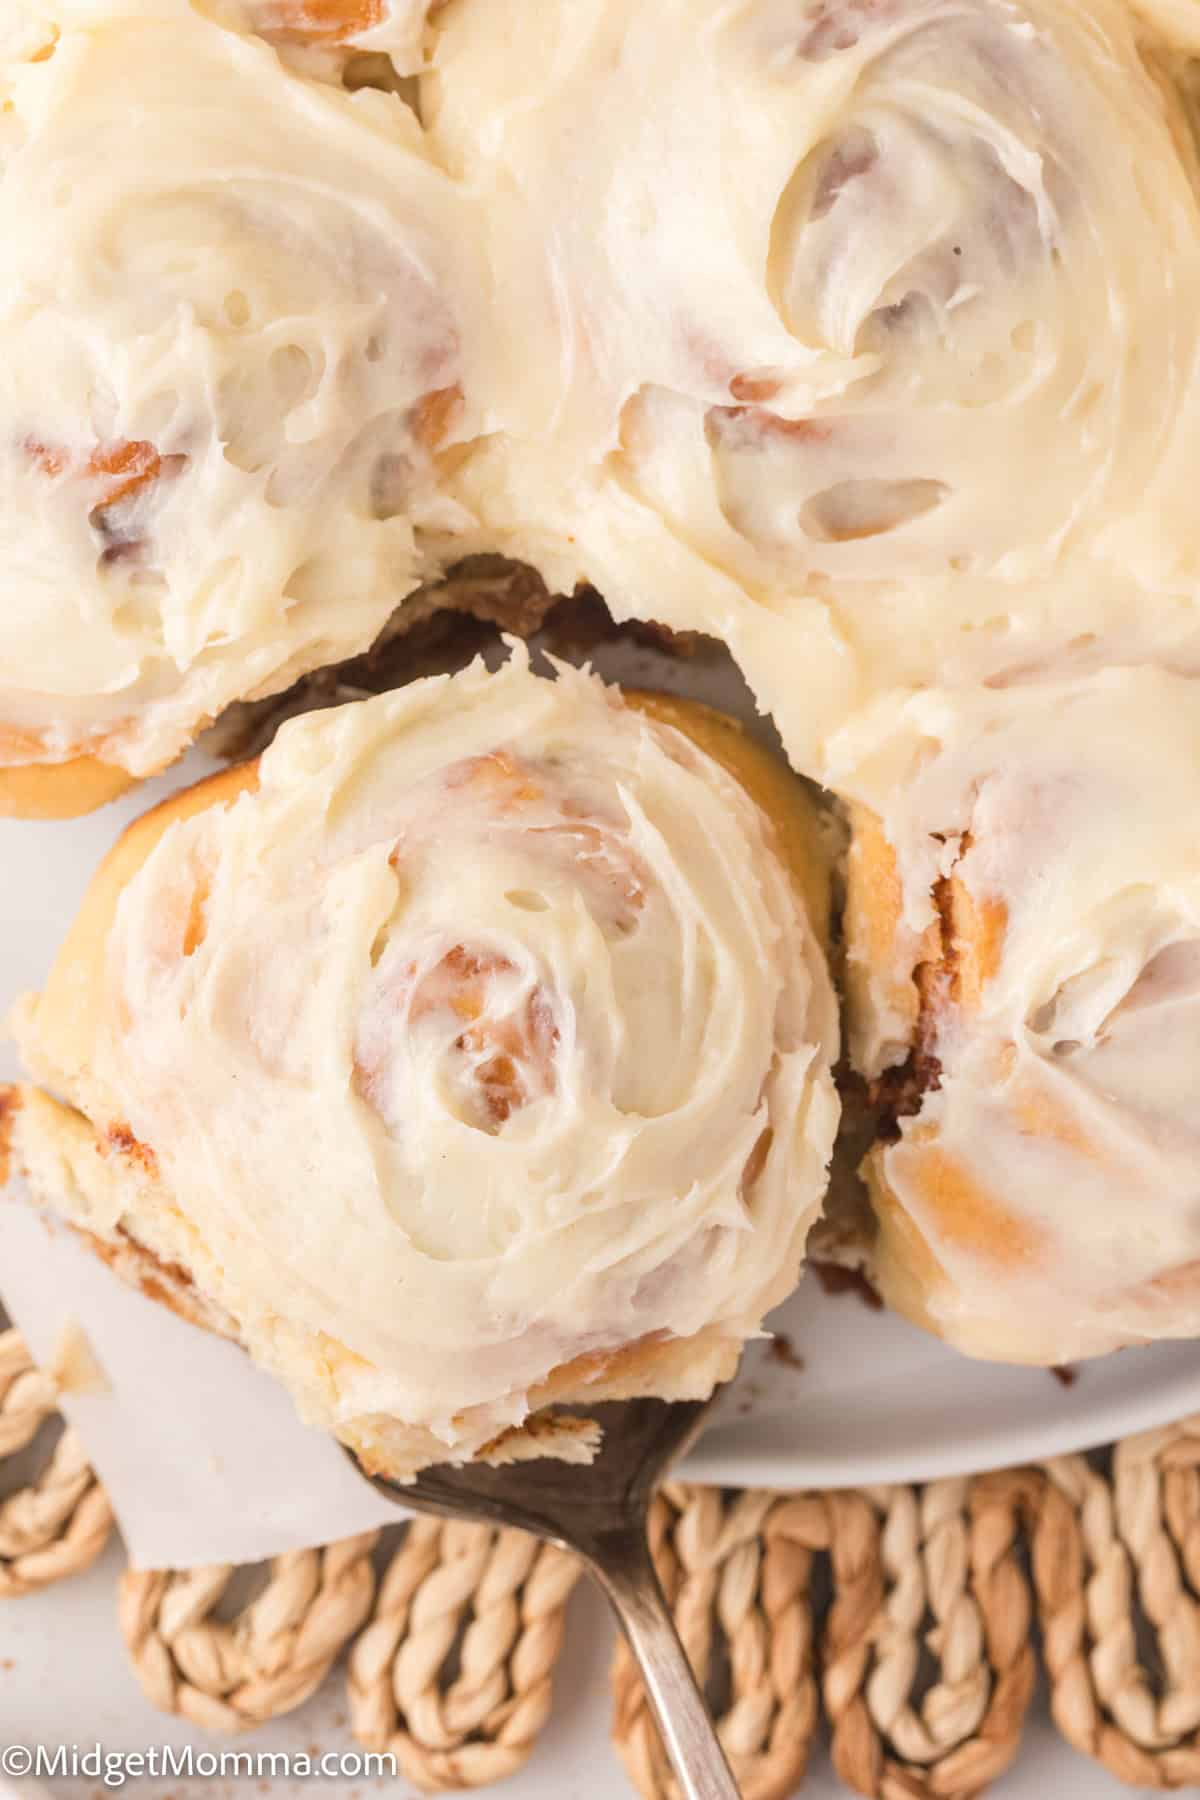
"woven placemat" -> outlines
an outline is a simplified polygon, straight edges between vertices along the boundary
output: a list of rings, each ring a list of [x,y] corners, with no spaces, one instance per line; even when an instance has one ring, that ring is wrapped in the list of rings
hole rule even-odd
[[[1150,1789],[1200,1785],[1200,1417],[1130,1438],[1117,1446],[1105,1471],[1080,1457],[1061,1458],[1046,1465],[1047,1490],[1034,1540],[1033,1564],[1055,1723],[1071,1744],[1105,1764],[1121,1781]]]
[[[820,1715],[814,1663],[821,1665],[820,1700],[830,1726],[832,1764],[849,1790],[870,1796],[959,1795],[978,1792],[1013,1760],[1035,1681],[1030,1596],[1018,1546],[1022,1521],[1036,1515],[1041,1483],[1032,1472],[1008,1476],[834,1493],[823,1496],[720,1495],[711,1490],[671,1484],[656,1499],[651,1546],[692,1662],[705,1685],[732,1766],[747,1800],[780,1800],[799,1788]],[[621,1645],[613,1663],[617,1745],[637,1790],[658,1800],[678,1795],[631,1658]]]
[[[1124,1441],[1104,1456],[1062,1458],[1031,1468],[965,1479],[795,1497],[729,1495],[673,1484],[657,1500],[651,1545],[685,1642],[719,1724],[746,1800],[781,1800],[798,1789],[818,1720],[810,1701],[815,1661],[834,1768],[848,1791],[887,1800],[953,1800],[982,1792],[1016,1760],[1040,1661],[1047,1675],[1052,1717],[1065,1739],[1131,1787],[1165,1789],[1200,1785],[1200,1417]],[[677,1793],[635,1669],[621,1646],[613,1664],[617,1746],[637,1790],[649,1800],[676,1800]],[[771,1552],[782,1537],[802,1553],[784,1572]],[[790,1701],[788,1727],[771,1728]]]
[[[113,1527],[111,1508],[88,1463],[78,1438],[71,1429],[60,1429],[55,1389],[49,1378],[35,1368],[19,1331],[0,1329],[0,1478],[4,1483],[0,1505],[0,1598],[24,1595],[85,1569],[101,1554]]]
[[[285,1553],[272,1560],[264,1583],[231,1618],[215,1616],[238,1573],[233,1564],[215,1564],[183,1571],[126,1571],[120,1580],[118,1613],[121,1630],[142,1689],[154,1706],[212,1730],[240,1732],[294,1709],[318,1689],[336,1659],[369,1615],[376,1584],[371,1555],[379,1534],[369,1533],[322,1548]]]
[[[1167,1789],[1200,1785],[1200,1417],[1127,1439],[1110,1452],[973,1478],[795,1496],[667,1484],[651,1510],[651,1550],[745,1800],[780,1800],[801,1790],[811,1747],[824,1720],[834,1768],[847,1791],[886,1800],[960,1800],[983,1791],[1016,1760],[1039,1665],[1045,1670],[1053,1719],[1065,1741],[1132,1787]],[[243,1732],[301,1705],[344,1657],[352,1733],[366,1749],[392,1751],[402,1776],[426,1792],[486,1785],[513,1775],[531,1754],[548,1717],[577,1565],[519,1533],[419,1519],[404,1528],[279,1557],[256,1571],[221,1565],[176,1572],[124,1572],[117,1613],[132,1665],[151,1704],[212,1732]],[[86,1569],[110,1537],[112,1511],[73,1434],[58,1421],[54,1384],[34,1367],[18,1332],[0,1331],[0,1598],[21,1596]],[[677,1800],[678,1795],[633,1662],[620,1645],[612,1669],[615,1750],[645,1800]]]
[[[814,1553],[830,1548],[832,1519],[829,1503],[813,1496],[780,1500],[761,1492],[730,1493],[670,1484],[656,1497],[651,1513],[651,1549],[690,1660],[704,1688],[733,1772],[748,1800],[792,1793],[801,1781],[819,1718],[813,1655],[812,1580]],[[630,1652],[620,1643],[614,1663],[615,1743],[633,1783],[645,1795],[676,1797],[677,1791]]]
[[[484,1786],[513,1774],[528,1758],[551,1709],[553,1672],[563,1643],[566,1603],[581,1571],[571,1558],[520,1533],[417,1518],[387,1564],[370,1624],[355,1644],[347,1667],[351,1725],[355,1738],[368,1749],[395,1753],[399,1772],[424,1791]]]

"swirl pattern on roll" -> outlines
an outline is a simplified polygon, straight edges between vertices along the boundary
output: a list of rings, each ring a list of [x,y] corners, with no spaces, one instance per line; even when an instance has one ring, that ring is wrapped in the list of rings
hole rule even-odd
[[[363,650],[428,568],[427,534],[453,534],[456,512],[440,491],[439,460],[480,424],[475,392],[484,284],[461,196],[425,155],[415,118],[395,97],[299,79],[264,41],[205,18],[184,0],[60,1],[0,25],[0,208],[6,277],[0,307],[0,551],[7,594],[0,624],[0,763],[55,763],[86,752],[142,775],[170,760],[229,701],[284,687],[301,671]]]
[[[965,1350],[1006,1360],[1059,1363],[1138,1341],[1200,1332],[1200,1219],[1195,1200],[1200,1139],[1195,1100],[1200,1061],[1200,854],[1193,822],[1200,799],[1200,721],[1194,681],[1147,669],[1109,672],[1084,681],[977,696],[925,693],[877,715],[842,741],[839,780],[858,808],[847,917],[852,1057],[897,1117],[866,1169],[880,1223],[876,1273],[891,1300]]]
[[[104,1128],[119,1118],[156,1159],[159,1199],[125,1221],[231,1315],[251,1349],[290,1383],[308,1414],[330,1425],[381,1414],[433,1434],[446,1453],[467,1454],[524,1417],[544,1385],[574,1367],[583,1390],[627,1350],[696,1344],[694,1367],[679,1366],[666,1389],[705,1392],[796,1279],[807,1232],[820,1207],[837,1111],[830,1073],[838,1027],[822,952],[771,824],[743,786],[687,737],[569,667],[543,679],[518,650],[498,674],[473,669],[284,725],[242,797],[172,824],[124,888],[102,951],[104,1001],[94,1037],[69,1080],[47,1063],[35,1015],[24,1046],[32,1066]],[[94,1202],[89,1228],[112,1231],[128,1191]]]
[[[1200,524],[1193,498],[1200,436],[1200,181],[1183,90],[1169,77],[1166,0],[1137,13],[1118,0],[752,0],[562,1],[541,10],[537,35],[515,28],[516,3],[468,0],[446,14],[425,104],[438,150],[489,196],[489,219],[521,266],[511,290],[554,351],[539,358],[521,430],[467,469],[478,514],[563,579],[582,569],[617,606],[725,635],[802,766],[817,771],[825,732],[881,687],[1075,672],[1114,659],[1200,663]],[[822,678],[800,685],[787,672],[802,657]],[[532,517],[521,498],[531,490],[549,497]]]

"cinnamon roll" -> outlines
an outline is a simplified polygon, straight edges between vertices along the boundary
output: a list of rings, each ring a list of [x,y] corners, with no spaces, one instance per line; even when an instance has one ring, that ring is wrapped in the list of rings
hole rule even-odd
[[[346,92],[290,73],[268,45],[177,0],[121,0],[114,4],[38,0],[0,26],[0,217],[7,274],[0,306],[0,552],[6,602],[0,614],[0,811],[76,813],[170,761],[231,700],[280,690],[305,670],[362,650],[429,568],[428,533],[452,543],[458,511],[442,490],[441,469],[480,424],[477,373],[487,281],[463,195],[428,159],[414,115],[392,95]]]
[[[512,256],[506,290],[545,348],[531,371],[522,420],[463,466],[464,495],[480,519],[560,586],[585,573],[615,607],[725,636],[800,766],[818,773],[824,736],[879,690],[1145,660],[1200,667],[1200,516],[1194,502],[1200,433],[1200,190],[1193,133],[1166,55],[1183,0],[1147,0],[1142,14],[1118,0],[761,0],[729,7],[718,0],[552,0],[526,32],[515,0],[464,0],[442,14],[424,108],[439,153],[484,193],[497,251]]]
[[[588,1450],[585,1427],[546,1419],[548,1405],[638,1394],[702,1395],[734,1369],[742,1342],[795,1283],[808,1230],[819,1209],[838,1111],[830,1074],[838,1027],[821,945],[828,902],[823,831],[799,782],[728,720],[692,703],[617,693],[567,666],[542,679],[517,649],[499,673],[471,669],[286,723],[262,758],[179,795],[132,826],[100,871],[44,992],[18,1019],[26,1062],[55,1099],[28,1090],[16,1121],[16,1152],[38,1195],[92,1234],[108,1254],[235,1337],[285,1381],[308,1417],[335,1430],[373,1466],[400,1477],[436,1459]]]
[[[1200,803],[1200,709],[1195,682],[1143,668],[1043,690],[914,696],[848,734],[838,747],[841,785],[852,798],[855,832],[848,867],[847,940],[851,1053],[883,1117],[865,1169],[874,1216],[873,1234],[855,1246],[893,1305],[969,1353],[1002,1360],[1061,1363],[1141,1340],[1200,1335],[1200,1214],[1195,1201],[1200,1135],[1195,1098],[1200,1072],[1200,861],[1189,822]]]

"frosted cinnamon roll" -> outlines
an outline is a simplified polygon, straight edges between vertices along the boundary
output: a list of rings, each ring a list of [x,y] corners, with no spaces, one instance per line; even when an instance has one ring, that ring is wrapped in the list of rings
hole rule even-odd
[[[517,650],[501,672],[469,671],[286,723],[261,760],[180,795],[130,828],[100,872],[42,996],[23,1011],[19,1033],[29,1067],[64,1103],[29,1093],[17,1121],[17,1155],[37,1190],[123,1261],[134,1247],[187,1282],[209,1312],[287,1383],[307,1417],[334,1429],[374,1467],[401,1476],[431,1461],[525,1452],[541,1443],[580,1454],[579,1426],[546,1425],[547,1405],[637,1394],[702,1395],[734,1369],[742,1342],[795,1283],[807,1232],[820,1207],[837,1112],[830,1075],[837,1021],[820,945],[827,902],[821,832],[797,780],[727,720],[689,703],[617,694],[569,667],[544,680]]]
[[[716,0],[560,0],[539,9],[537,33],[520,29],[518,0],[464,0],[444,13],[424,105],[438,150],[487,195],[490,224],[519,266],[506,287],[550,349],[531,374],[523,428],[465,467],[471,505],[560,586],[582,570],[615,606],[726,636],[801,765],[817,770],[822,735],[879,688],[1010,675],[1033,664],[1200,657],[1200,520],[1193,497],[1200,442],[1200,186],[1185,111],[1140,17],[1119,0],[755,0],[733,7]],[[529,489],[547,497],[534,516],[520,501]],[[1152,12],[1159,32],[1171,19],[1164,0]]]
[[[427,568],[426,533],[452,538],[457,511],[442,493],[440,469],[479,421],[473,396],[486,286],[455,188],[427,159],[412,112],[387,94],[348,94],[290,73],[267,44],[206,19],[185,0],[64,1],[30,8],[0,39],[0,215],[6,272],[0,322],[0,811],[76,812],[168,762],[231,700],[278,690],[308,668],[364,649]]]
[[[1059,1363],[1140,1340],[1200,1335],[1200,1219],[1195,1202],[1200,1130],[1195,1100],[1200,1074],[1200,859],[1191,822],[1200,806],[1200,710],[1195,682],[1146,670],[1109,673],[1088,683],[970,697],[930,693],[884,709],[839,745],[841,783],[856,805],[846,911],[851,1052],[883,1112],[883,1127],[865,1165],[877,1235],[863,1248],[890,1302],[969,1353],[1006,1360]]]

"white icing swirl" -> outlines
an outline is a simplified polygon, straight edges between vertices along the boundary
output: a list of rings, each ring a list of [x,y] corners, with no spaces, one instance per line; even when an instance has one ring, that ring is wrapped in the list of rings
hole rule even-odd
[[[566,668],[543,680],[518,652],[499,674],[473,669],[287,724],[261,761],[259,790],[171,827],[123,893],[107,946],[109,1008],[90,1074],[94,1117],[120,1116],[154,1152],[178,1215],[179,1255],[313,1416],[334,1424],[373,1411],[429,1428],[459,1453],[525,1416],[530,1388],[575,1357],[715,1327],[732,1341],[749,1334],[795,1281],[806,1234],[820,1204],[837,1111],[829,1070],[837,1024],[823,960],[763,815],[736,782],[680,733],[625,707],[596,680]],[[171,1218],[157,1217],[151,1241],[171,1243]]]
[[[141,774],[167,760],[231,699],[283,686],[301,670],[363,649],[422,574],[422,532],[453,533],[457,513],[439,494],[437,455],[479,426],[474,369],[482,335],[472,314],[485,289],[460,195],[426,158],[413,114],[394,96],[346,93],[290,74],[267,44],[202,18],[185,0],[66,0],[21,10],[0,41],[0,217],[5,277],[0,287],[0,556],[6,576],[0,624],[0,748],[5,762],[56,760],[90,749]]]
[[[447,13],[427,97],[435,143],[489,199],[488,216],[519,267],[505,287],[547,343],[511,434],[468,467],[466,492],[486,524],[562,579],[581,569],[620,607],[726,635],[801,766],[817,770],[823,733],[879,688],[1124,657],[1200,661],[1200,519],[1193,499],[1200,444],[1200,224],[1195,153],[1180,97],[1146,59],[1136,16],[1119,0],[717,0],[562,0],[541,10],[537,34],[518,30],[505,0],[465,0]]]

